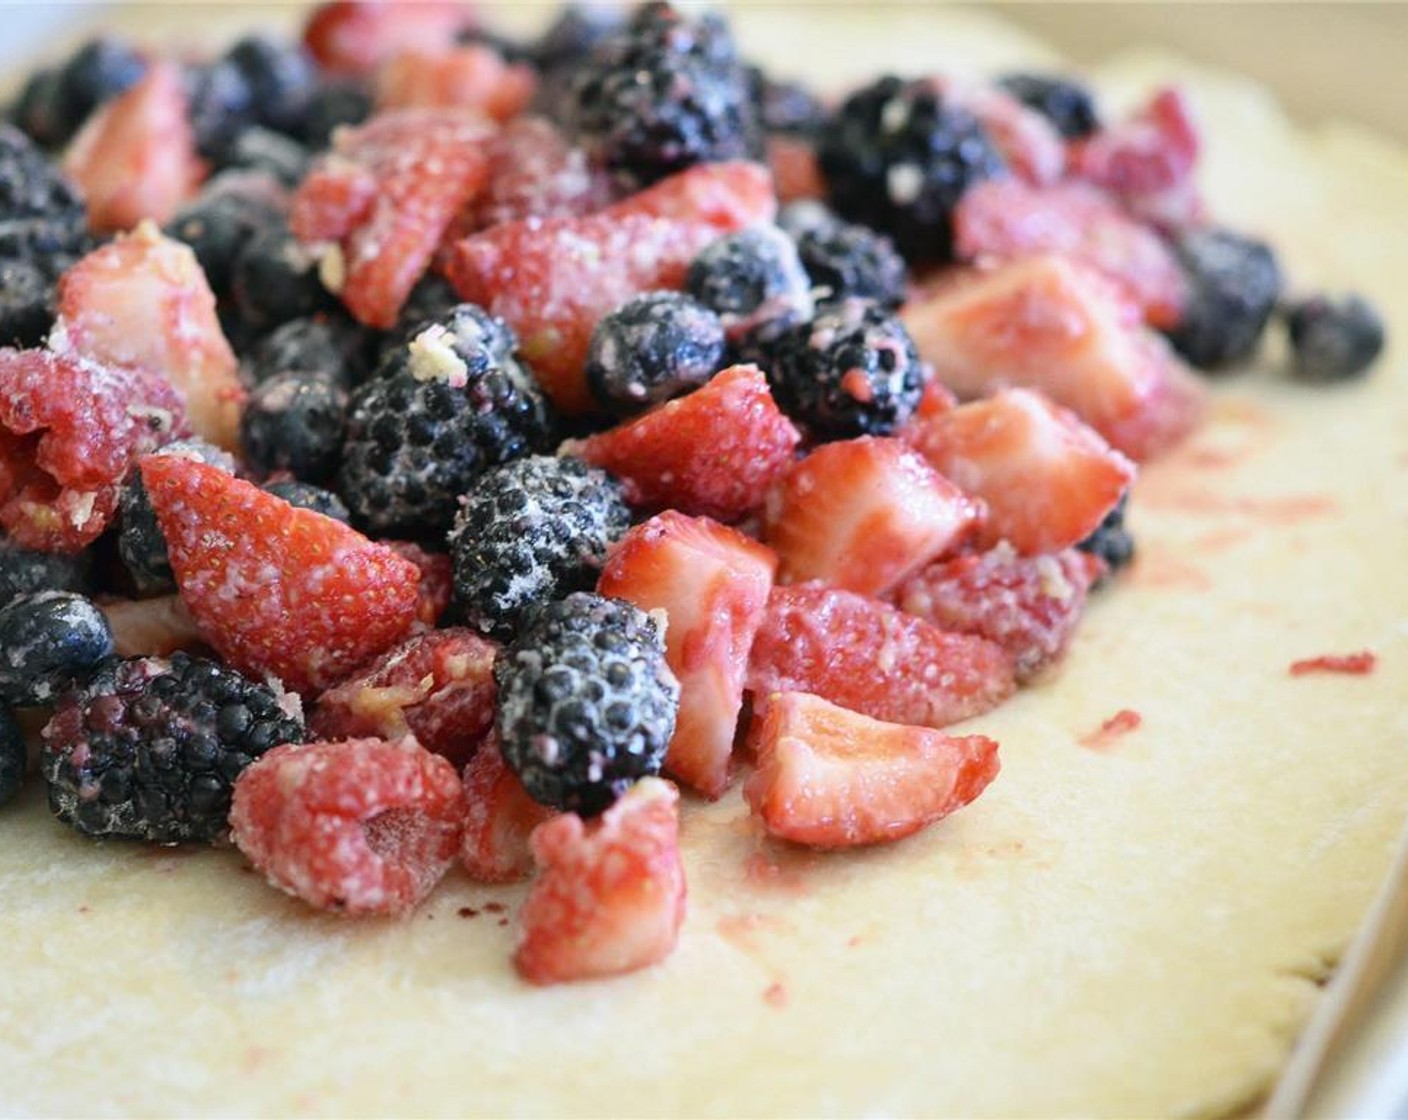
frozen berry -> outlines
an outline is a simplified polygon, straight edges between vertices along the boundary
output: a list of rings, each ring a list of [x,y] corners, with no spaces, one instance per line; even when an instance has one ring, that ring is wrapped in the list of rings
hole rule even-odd
[[[317,256],[301,245],[283,223],[268,226],[249,240],[234,259],[231,274],[232,295],[244,318],[257,327],[272,328],[295,318],[310,316],[320,310],[331,310],[335,305],[319,279]]]
[[[252,117],[261,125],[287,133],[294,133],[303,122],[316,85],[317,71],[312,59],[300,44],[278,40],[268,36],[252,35],[240,40],[232,46],[225,56],[242,76],[250,92]]]
[[[747,334],[760,332],[759,337],[768,339],[813,316],[811,284],[792,239],[777,226],[756,226],[721,239],[704,249],[695,259],[686,278],[685,289],[692,297],[719,315],[729,342],[736,343]]]
[[[295,479],[265,483],[264,490],[295,507],[310,510],[346,524],[350,522],[350,512],[340,498],[332,492]]]
[[[27,747],[22,734],[8,708],[0,706],[0,807],[17,798],[25,782],[27,767]]]
[[[349,318],[334,313],[290,320],[259,340],[250,350],[243,368],[251,381],[260,384],[275,377],[292,373],[327,378],[349,388],[365,379],[367,373],[368,332]]]
[[[0,534],[0,609],[7,605],[18,596],[53,590],[82,592],[88,590],[90,565],[88,553],[68,554],[29,550],[21,547],[5,535]]]
[[[1098,579],[1095,586],[1101,585],[1111,575],[1128,566],[1134,559],[1136,551],[1135,540],[1125,524],[1128,500],[1127,491],[1104,518],[1099,526],[1086,538],[1077,544],[1076,548],[1103,561],[1107,572]]]
[[[451,540],[456,599],[468,623],[501,639],[513,635],[528,610],[552,598],[593,586],[610,546],[628,529],[631,520],[618,483],[603,471],[572,457],[532,456],[489,471],[474,483],[456,520]]]
[[[636,780],[659,772],[677,717],[679,686],[666,664],[661,629],[649,615],[629,603],[580,591],[542,608],[496,662],[499,703],[496,725],[503,757],[535,800],[552,807],[594,816],[605,810]]]
[[[232,786],[250,762],[279,744],[300,741],[305,733],[295,700],[218,663],[177,652],[168,660],[156,657],[114,658],[102,663],[83,687],[65,696],[43,731],[42,769],[49,784],[50,807],[59,819],[88,835],[129,837],[164,843],[216,841],[226,834]]]
[[[183,73],[187,112],[199,154],[207,159],[221,162],[230,143],[239,132],[255,123],[253,93],[245,76],[227,56],[190,67]]]
[[[330,377],[292,372],[273,376],[250,391],[240,421],[240,441],[246,460],[258,472],[288,471],[301,481],[317,483],[329,480],[336,471],[346,430],[347,391]]]
[[[1026,106],[1044,116],[1066,140],[1079,139],[1099,130],[1101,125],[1093,97],[1086,87],[1068,78],[1033,73],[1015,73],[999,79],[998,85]]]
[[[617,11],[601,5],[572,3],[565,6],[541,35],[532,48],[532,58],[540,69],[547,70],[560,66],[577,64],[584,60],[602,40],[620,28],[623,19]]]
[[[693,390],[705,382],[724,365],[725,333],[719,316],[695,300],[676,292],[655,292],[638,296],[603,317],[592,334],[585,377],[598,401],[615,414],[627,414]]]
[[[283,202],[277,187],[262,176],[225,173],[208,182],[199,196],[183,206],[166,226],[165,233],[191,247],[212,290],[220,298],[229,294],[233,263],[245,245],[265,227],[277,224],[282,218]]]
[[[1292,349],[1293,370],[1297,377],[1309,382],[1332,382],[1348,380],[1363,374],[1378,357],[1385,343],[1384,323],[1377,310],[1360,295],[1351,294],[1338,299],[1322,295],[1294,304],[1284,313]]]
[[[310,151],[297,141],[279,132],[259,126],[252,126],[242,130],[232,139],[222,155],[221,169],[255,171],[265,174],[286,187],[296,187],[306,174],[312,158]]]
[[[11,126],[0,124],[0,258],[20,259],[37,258],[57,253],[79,255],[88,248],[87,217],[79,191],[29,138]]]
[[[759,124],[765,132],[809,136],[817,132],[826,116],[825,108],[811,92],[798,82],[776,79],[754,65],[749,68],[750,89]]]
[[[906,299],[907,277],[905,263],[888,238],[862,225],[843,221],[819,202],[801,201],[788,206],[779,214],[778,225],[794,239],[799,257],[819,300],[836,300],[854,297],[871,300],[885,308],[898,308]]]
[[[62,72],[59,68],[46,68],[35,71],[25,83],[7,113],[9,120],[37,144],[47,149],[59,149],[69,140],[82,122],[71,111]]]
[[[113,38],[97,38],[87,42],[70,58],[61,71],[61,78],[68,111],[75,122],[82,122],[98,106],[124,92],[140,80],[146,69],[146,62],[131,46]]]
[[[28,259],[0,260],[0,346],[33,347],[40,346],[53,324],[55,312],[54,303],[55,285],[45,268]]]
[[[21,706],[49,704],[62,691],[113,651],[113,634],[104,614],[86,596],[64,591],[45,591],[15,598],[0,611],[0,701]]]
[[[333,130],[343,126],[353,126],[363,123],[371,113],[373,101],[369,87],[364,82],[350,79],[326,79],[313,90],[306,105],[299,137],[311,150],[318,151],[329,147]]]
[[[1254,353],[1281,292],[1283,280],[1277,260],[1268,244],[1224,229],[1198,229],[1177,238],[1173,245],[1186,280],[1187,292],[1181,319],[1168,333],[1173,345],[1193,366],[1205,371],[1215,371],[1248,359]]]

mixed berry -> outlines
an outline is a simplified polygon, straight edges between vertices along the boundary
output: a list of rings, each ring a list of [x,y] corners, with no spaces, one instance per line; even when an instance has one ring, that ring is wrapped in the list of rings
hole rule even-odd
[[[1223,375],[1254,357],[1272,320],[1286,330],[1289,373],[1304,383],[1346,382],[1366,373],[1385,345],[1382,319],[1359,295],[1293,297],[1270,245],[1212,222],[1195,182],[1201,139],[1187,98],[1163,89],[1127,118],[1107,120],[1084,84],[1055,74],[1007,74],[987,84],[932,75],[884,77],[832,100],[748,64],[723,20],[652,1],[622,16],[570,9],[531,43],[497,37],[463,5],[333,1],[313,11],[297,43],[251,35],[209,60],[165,59],[98,38],[24,85],[0,134],[0,805],[23,795],[31,725],[53,815],[83,834],[163,843],[232,841],[272,884],[316,907],[360,914],[406,913],[456,864],[482,883],[529,878],[515,965],[542,984],[639,969],[672,951],[686,913],[679,788],[716,800],[735,783],[767,836],[827,850],[899,840],[968,804],[999,774],[997,743],[950,727],[991,710],[1066,656],[1088,600],[1138,558],[1127,518],[1140,465],[1182,441],[1199,423],[1208,391],[1192,370]]]

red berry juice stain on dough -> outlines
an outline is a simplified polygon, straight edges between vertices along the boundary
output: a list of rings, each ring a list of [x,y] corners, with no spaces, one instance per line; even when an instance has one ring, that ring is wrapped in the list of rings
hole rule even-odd
[[[811,892],[803,872],[810,861],[802,857],[765,850],[757,850],[748,857],[744,865],[744,879],[751,886],[795,896],[805,896]]]
[[[1077,741],[1081,746],[1098,751],[1108,750],[1122,738],[1142,725],[1142,717],[1138,712],[1131,709],[1122,709],[1102,723],[1100,727],[1079,737]]]
[[[1146,549],[1136,553],[1134,562],[1129,571],[1130,582],[1136,585],[1162,590],[1202,592],[1212,589],[1213,580],[1203,569],[1181,557],[1163,552]]]
[[[788,1004],[788,993],[786,988],[781,982],[775,981],[764,990],[762,997],[764,1002],[773,1008],[782,1009]]]
[[[1371,674],[1377,666],[1377,656],[1372,651],[1364,650],[1358,652],[1341,655],[1326,654],[1295,661],[1289,667],[1290,674],[1295,677],[1316,674],[1333,674],[1359,676],[1365,676]]]

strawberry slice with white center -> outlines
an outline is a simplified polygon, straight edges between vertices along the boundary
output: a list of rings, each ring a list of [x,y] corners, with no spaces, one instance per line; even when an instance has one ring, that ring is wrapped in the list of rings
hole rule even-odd
[[[505,883],[527,878],[534,866],[529,839],[534,828],[554,815],[555,811],[531,799],[516,775],[505,763],[495,734],[491,732],[470,760],[463,773],[466,816],[460,856],[462,864],[473,880],[485,883]]]
[[[672,785],[649,777],[639,782],[595,822],[589,823],[571,812],[558,815],[538,826],[529,838],[533,856],[541,870],[521,910],[515,965],[525,980],[542,985],[630,972],[663,960],[674,948],[685,913],[686,885],[678,843],[678,794]]]
[[[975,800],[999,772],[998,743],[981,735],[955,737],[932,729],[883,722],[837,706],[809,693],[785,692],[770,697],[764,717],[750,730],[759,765],[744,785],[745,797],[773,836],[818,848],[835,849],[894,841],[910,835]]]
[[[1089,537],[1135,478],[1136,467],[1075,416],[1029,389],[1007,389],[983,400],[970,402],[906,428],[905,435],[940,473],[988,505],[988,515],[980,536],[989,545],[1005,540],[1026,556],[1059,551]]]
[[[934,367],[936,377],[964,398],[978,398],[1010,385],[1040,390],[1058,404],[1071,409],[1124,453],[1142,459],[1175,443],[1197,423],[1203,394],[1166,343],[1141,326],[1138,311],[1104,275],[1072,258],[1055,254],[1041,254],[970,272],[907,304],[901,315],[923,359]]]
[[[613,549],[596,588],[601,595],[628,600],[645,611],[663,610],[669,619],[665,631],[667,664],[681,683],[679,709],[665,764],[668,772],[710,798],[717,798],[727,786],[736,725],[741,707],[749,652],[766,609],[777,559],[769,549],[738,532],[710,520],[668,511],[632,529]]]
[[[980,506],[938,473],[913,449],[896,438],[863,437],[822,445],[792,467],[770,494],[764,510],[764,539],[779,554],[779,578],[787,583],[817,580],[863,594],[882,594],[930,561],[954,548],[972,529],[980,517]]]

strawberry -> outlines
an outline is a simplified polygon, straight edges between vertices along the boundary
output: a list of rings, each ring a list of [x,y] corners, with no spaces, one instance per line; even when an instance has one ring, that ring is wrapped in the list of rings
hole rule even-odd
[[[386,61],[378,71],[375,84],[375,102],[378,110],[426,107],[477,110],[497,121],[505,121],[522,112],[532,98],[538,82],[532,67],[521,64],[509,64],[493,49],[480,43],[446,49],[403,49]]]
[[[114,653],[123,657],[166,656],[175,651],[201,652],[206,649],[193,620],[178,595],[173,594],[144,600],[104,599],[99,604],[114,634]]]
[[[628,502],[638,509],[670,508],[727,522],[735,521],[761,506],[769,487],[789,465],[801,437],[794,425],[777,408],[763,374],[754,366],[736,366],[723,371],[700,388],[607,431],[570,443],[565,449],[621,479]]]
[[[394,326],[401,306],[429,264],[447,228],[487,181],[493,126],[480,117],[455,109],[405,109],[381,113],[361,128],[338,131],[332,152],[321,159],[302,183],[291,204],[290,222],[296,237],[307,243],[337,242],[323,261],[322,276],[357,320],[384,330]]]
[[[1116,282],[1141,309],[1145,319],[1154,327],[1171,327],[1179,321],[1185,296],[1184,280],[1173,253],[1156,232],[1127,215],[1114,200],[1096,188],[1075,181],[1039,189],[1015,179],[986,180],[967,191],[953,213],[955,255],[962,260],[995,261],[1046,252],[1065,253],[1102,272]]]
[[[540,873],[520,911],[520,929],[514,965],[526,980],[540,985],[635,971],[664,959],[674,948],[685,913],[686,885],[678,845],[678,794],[670,784],[650,777],[639,782],[591,825],[572,812],[557,815],[535,828],[529,842]]]
[[[912,834],[975,800],[999,772],[998,743],[982,735],[955,737],[930,729],[880,721],[803,692],[784,692],[771,697],[764,717],[749,731],[759,764],[745,784],[744,794],[752,810],[761,817],[770,835],[827,850],[893,841]]]
[[[471,878],[482,883],[505,883],[527,878],[534,866],[529,838],[534,828],[554,815],[553,810],[533,800],[524,789],[520,780],[504,762],[495,733],[491,732],[470,760],[463,774],[466,815],[460,858]]]
[[[387,651],[346,680],[321,694],[309,719],[309,730],[322,739],[377,738],[392,740],[412,733],[424,747],[461,767],[471,756],[492,727],[497,693],[492,673],[497,647],[466,628],[453,628],[414,635]]]
[[[879,720],[937,728],[986,712],[1010,696],[1015,687],[1011,657],[997,645],[979,637],[949,633],[872,598],[818,584],[775,586],[750,655],[746,687],[760,704],[775,692],[805,691]]]
[[[1028,682],[1062,657],[1081,617],[1091,585],[1105,567],[1102,561],[1074,549],[1033,557],[1019,556],[1009,545],[1001,544],[989,551],[945,560],[928,566],[901,585],[893,596],[898,607],[945,630],[978,635],[1000,645],[1013,657],[1018,683]]]
[[[544,117],[521,116],[506,124],[493,144],[489,182],[471,207],[460,236],[505,222],[531,218],[579,216],[601,209],[612,201],[613,189],[608,174],[590,165],[583,150],[573,144],[558,127]]]
[[[453,593],[453,565],[448,553],[430,552],[417,543],[405,541],[383,540],[383,544],[398,555],[416,565],[420,572],[419,597],[416,614],[417,625],[432,630],[450,605]]]
[[[207,170],[197,156],[195,138],[187,116],[187,102],[178,68],[173,63],[157,62],[150,67],[143,78],[124,93],[99,108],[83,126],[63,156],[63,171],[80,189],[86,201],[89,225],[96,232],[103,233],[132,228],[144,217],[163,224],[173,216],[181,203],[196,191]]]
[[[214,296],[190,247],[163,235],[154,224],[145,220],[133,233],[120,236],[83,257],[61,277],[57,291],[57,319],[50,346],[105,365],[139,368],[166,377],[183,396],[193,432],[227,450],[238,450],[240,406],[244,393],[238,374],[238,361],[221,329]]]
[[[419,573],[415,565],[336,520],[290,504],[214,467],[182,457],[150,456],[141,462],[142,476],[166,541],[178,589],[205,640],[231,665],[252,675],[275,674],[291,689],[304,692],[327,688],[404,637],[416,615]]]
[[[1005,389],[986,399],[967,403],[905,430],[912,443],[937,470],[971,495],[987,502],[988,515],[981,537],[989,545],[1005,539],[1024,555],[1055,552],[1078,543],[1093,532],[1133,480],[1136,467],[1075,416],[1028,389]]]
[[[452,0],[417,0],[416,4],[390,0],[337,0],[317,6],[304,24],[303,44],[323,69],[334,74],[357,76],[370,74],[382,62],[405,50],[433,50],[452,47],[459,32],[472,28],[476,22],[472,6]]]
[[[779,554],[779,578],[786,583],[816,580],[863,594],[881,594],[930,561],[950,550],[968,534],[979,518],[980,508],[900,439],[863,437],[821,445],[787,471],[769,496],[764,513],[764,540]]]
[[[1053,401],[1072,410],[1124,453],[1143,459],[1177,441],[1193,427],[1198,415],[1197,405],[1169,410],[1167,386],[1189,379],[1167,344],[1140,325],[1137,313],[1104,276],[1075,259],[1053,254],[1039,254],[969,273],[906,305],[901,314],[921,356],[934,367],[935,377],[966,398],[981,397],[1007,385],[1039,389]]]
[[[1066,150],[1062,138],[1050,121],[997,86],[942,80],[946,104],[965,109],[976,117],[1011,172],[1022,180],[1035,186],[1049,185],[1062,178],[1066,165]]]
[[[766,143],[767,162],[775,181],[779,201],[785,203],[808,199],[825,199],[827,188],[818,163],[814,145],[802,137],[779,133],[768,137]]]
[[[735,530],[706,519],[669,510],[630,530],[612,550],[596,588],[601,595],[626,600],[648,612],[665,611],[666,661],[680,683],[679,709],[665,764],[668,772],[710,798],[717,798],[729,784],[729,768],[750,648],[765,611],[777,560],[770,550]]]
[[[505,223],[459,241],[448,254],[447,274],[461,296],[505,318],[518,334],[522,350],[553,402],[567,414],[583,414],[596,408],[582,371],[592,332],[601,316],[643,291],[681,288],[693,257],[712,240],[773,217],[777,206],[769,173],[756,165],[738,162],[699,165],[672,176],[601,211],[581,217],[533,218]]]
[[[1069,154],[1073,174],[1107,190],[1122,199],[1153,194],[1175,188],[1191,179],[1200,153],[1201,139],[1187,96],[1176,87],[1158,90],[1146,105],[1128,119],[1073,143]]]
[[[138,459],[188,431],[180,397],[166,379],[144,370],[104,366],[73,355],[37,350],[0,349],[0,525],[22,548],[77,553],[101,535],[116,510],[122,482]]]

